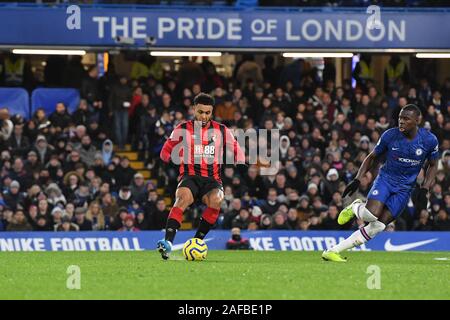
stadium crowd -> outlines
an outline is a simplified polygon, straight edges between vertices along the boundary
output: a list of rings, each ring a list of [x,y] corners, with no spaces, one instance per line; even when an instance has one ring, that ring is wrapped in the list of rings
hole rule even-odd
[[[321,73],[300,58],[277,68],[271,55],[266,56],[263,66],[255,62],[251,55],[246,55],[236,66],[232,77],[226,78],[218,74],[215,65],[205,58],[201,63],[185,58],[177,72],[165,71],[157,61],[136,61],[129,74],[116,74],[113,63],[101,78],[95,66],[84,72],[78,61],[68,65],[60,84],[67,81],[80,90],[82,99],[76,111],[70,115],[64,103],[58,103],[51,115],[39,108],[30,120],[9,113],[7,108],[0,109],[0,166],[1,170],[0,231],[39,231],[112,230],[127,231],[164,229],[168,211],[164,199],[157,192],[156,188],[164,188],[167,195],[172,197],[177,184],[177,171],[161,164],[158,152],[176,124],[193,117],[192,98],[202,91],[211,93],[216,99],[215,119],[233,128],[279,129],[287,141],[280,153],[280,166],[277,175],[260,176],[261,161],[242,172],[232,166],[226,166],[223,173],[224,201],[216,228],[314,230],[356,229],[360,221],[341,227],[336,222],[339,211],[355,197],[365,198],[376,172],[368,173],[362,181],[358,192],[344,202],[341,195],[345,186],[355,175],[362,161],[386,129],[395,125],[399,110],[408,103],[416,103],[423,112],[423,125],[439,138],[441,156],[436,182],[430,193],[430,206],[415,202],[414,195],[400,218],[388,230],[450,230],[450,78],[441,84],[425,77],[412,79],[404,67],[400,73],[386,70],[386,87],[379,91],[377,84],[358,67],[355,72],[357,87],[352,87],[351,81],[344,81],[343,87],[336,87],[334,66],[327,60]],[[131,168],[129,158],[116,156],[115,151],[123,149],[129,142],[157,179],[156,184]],[[196,224],[202,209],[200,204],[185,212],[185,219]],[[423,181],[423,173],[417,181]]]

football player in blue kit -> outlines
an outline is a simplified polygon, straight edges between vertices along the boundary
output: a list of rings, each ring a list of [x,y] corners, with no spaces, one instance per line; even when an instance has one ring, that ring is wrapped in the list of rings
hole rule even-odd
[[[322,257],[325,261],[344,262],[347,260],[339,254],[343,251],[365,243],[384,230],[388,224],[397,218],[406,206],[416,183],[416,179],[426,161],[427,167],[424,180],[418,192],[417,202],[425,205],[428,201],[428,193],[435,180],[439,155],[439,145],[436,136],[427,130],[419,127],[421,115],[420,109],[414,105],[410,104],[401,109],[399,116],[399,126],[385,131],[372,152],[365,158],[355,178],[346,187],[343,196],[351,195],[358,189],[362,177],[375,166],[381,156],[386,154],[386,159],[368,194],[367,202],[357,199],[339,213],[338,223],[342,225],[356,217],[366,222],[365,226],[356,231],[349,237],[333,247],[323,252]]]

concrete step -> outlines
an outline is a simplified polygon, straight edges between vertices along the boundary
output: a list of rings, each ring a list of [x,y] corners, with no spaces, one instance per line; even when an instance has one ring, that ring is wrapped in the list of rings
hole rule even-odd
[[[141,170],[145,168],[144,162],[140,161],[130,161],[130,167],[136,170]]]
[[[124,149],[122,150],[117,147],[119,146],[114,146],[114,151],[117,152],[121,152],[132,151],[132,149],[131,144],[126,144]]]
[[[192,223],[190,222],[182,222],[180,229],[181,230],[191,230],[192,228]]]
[[[116,156],[117,155],[121,157],[126,157],[131,161],[137,161],[138,159],[138,153],[136,152],[116,152]]]
[[[151,177],[151,172],[148,170],[138,170],[139,174],[140,172],[144,177],[144,179],[150,179]]]
[[[172,198],[168,197],[165,197],[164,199],[165,203],[167,206],[171,206],[172,204]]]

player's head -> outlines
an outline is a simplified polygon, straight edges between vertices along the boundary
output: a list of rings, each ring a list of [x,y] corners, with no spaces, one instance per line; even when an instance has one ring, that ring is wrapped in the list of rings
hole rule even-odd
[[[197,121],[201,121],[202,122],[202,126],[206,126],[211,119],[212,118],[214,103],[215,105],[215,101],[213,97],[207,94],[203,93],[198,93],[200,94],[196,95],[193,101],[194,109],[195,120]]]
[[[418,126],[420,121],[421,113],[420,109],[415,105],[413,104],[408,104],[402,108],[399,115],[399,130],[402,132],[408,133],[409,132]]]

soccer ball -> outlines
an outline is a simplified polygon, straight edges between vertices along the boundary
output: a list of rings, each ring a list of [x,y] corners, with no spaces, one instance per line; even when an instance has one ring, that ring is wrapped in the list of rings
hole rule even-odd
[[[206,259],[208,249],[206,243],[202,240],[197,238],[193,238],[188,240],[187,240],[183,247],[183,255],[187,261],[201,261]]]

